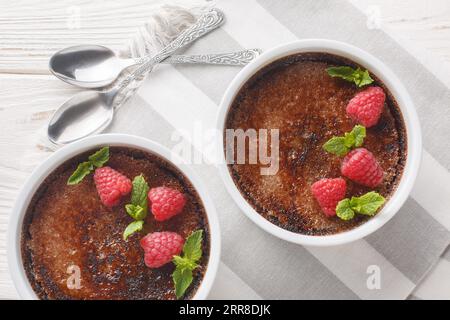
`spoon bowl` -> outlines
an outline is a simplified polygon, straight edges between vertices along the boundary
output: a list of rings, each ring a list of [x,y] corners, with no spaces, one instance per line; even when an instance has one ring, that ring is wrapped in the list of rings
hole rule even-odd
[[[50,58],[49,65],[50,71],[58,78],[70,84],[80,86],[86,88],[96,88],[106,86],[114,82],[122,71],[125,68],[134,64],[133,59],[122,59],[116,56],[112,50],[106,47],[99,45],[78,45],[63,49],[57,52]]]
[[[111,123],[114,115],[114,110],[112,100],[115,97],[109,93],[91,91],[88,91],[77,94],[68,100],[55,112],[50,121],[47,132],[49,140],[57,144],[67,144],[103,130]]]

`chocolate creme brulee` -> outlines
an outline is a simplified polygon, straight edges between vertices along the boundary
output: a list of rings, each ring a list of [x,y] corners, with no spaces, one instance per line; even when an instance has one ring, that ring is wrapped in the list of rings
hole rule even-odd
[[[261,216],[278,226],[290,231],[307,235],[327,235],[339,233],[354,228],[371,218],[364,215],[357,215],[353,219],[345,221],[336,216],[328,217],[324,214],[311,192],[311,184],[323,178],[336,178],[341,176],[340,169],[342,158],[327,152],[323,148],[324,143],[334,136],[340,136],[352,130],[356,123],[346,114],[346,107],[350,99],[363,89],[350,82],[329,76],[327,68],[335,66],[349,66],[353,68],[361,67],[350,60],[334,55],[322,53],[301,53],[280,59],[266,66],[251,78],[240,90],[230,108],[225,125],[225,129],[279,129],[279,171],[274,175],[261,175],[260,168],[264,165],[246,164],[229,164],[228,167],[235,184],[243,196]],[[371,74],[374,81],[371,85],[381,87],[386,95],[385,104],[380,118],[376,125],[367,129],[364,147],[371,151],[383,169],[384,175],[382,183],[374,188],[368,188],[347,179],[347,197],[362,195],[370,191],[376,191],[388,201],[400,180],[406,159],[406,136],[405,125],[398,105],[390,91],[381,81]]]
[[[149,213],[145,219],[144,229],[124,240],[123,233],[128,224],[134,220],[126,213],[124,206],[131,198],[123,197],[118,204],[111,208],[104,206],[98,196],[92,173],[86,177],[77,185],[67,185],[68,178],[74,171],[79,163],[85,160],[94,150],[82,154],[64,163],[49,175],[36,192],[30,204],[23,224],[22,241],[22,255],[25,269],[29,280],[38,297],[42,299],[176,299],[172,275],[175,268],[172,262],[159,268],[151,269],[144,264],[144,254],[139,242],[145,234],[158,231],[176,232],[185,239],[195,230],[203,230],[202,256],[194,273],[194,279],[184,296],[185,300],[191,298],[200,284],[207,266],[209,254],[209,233],[207,217],[201,200],[192,185],[178,169],[158,156],[140,150],[123,147],[111,147],[108,165],[128,177],[134,177],[142,174],[150,187],[165,186],[180,190],[186,198],[186,203],[180,214],[166,221],[159,222]],[[75,289],[68,286],[68,278],[76,272],[73,266],[79,267],[80,287]]]

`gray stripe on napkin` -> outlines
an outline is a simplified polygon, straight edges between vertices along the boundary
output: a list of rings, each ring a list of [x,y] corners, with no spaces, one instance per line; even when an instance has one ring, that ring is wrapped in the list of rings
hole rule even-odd
[[[200,67],[196,65],[183,64],[185,65],[176,65],[175,68],[195,85],[203,91],[211,100],[218,105],[226,89],[231,81],[240,70],[243,67],[237,66],[218,66]],[[218,29],[205,37],[200,39],[190,46],[186,53],[187,54],[210,53],[224,53],[242,50],[243,48],[231,37],[222,29]]]
[[[107,133],[122,133],[136,135],[152,140],[161,144],[168,148],[169,148],[175,144],[170,138],[172,133],[175,129],[164,119],[145,101],[140,96],[135,95],[118,110],[113,122],[107,129]]]
[[[442,257],[448,261],[450,262],[450,245],[445,251]]]
[[[440,256],[447,246],[450,240],[450,233],[440,224],[435,220],[413,199],[409,198],[405,204],[394,217],[379,230],[373,234],[365,238],[376,250],[382,254],[398,269],[413,282],[417,284],[432,266],[436,263],[436,259]]]
[[[337,0],[333,1],[321,0],[286,0],[282,1],[272,0],[257,0],[259,4],[267,10],[281,23],[299,38],[325,38],[343,41],[353,44],[371,53],[387,64],[403,82],[413,99],[421,121],[425,148],[443,165],[450,170],[450,125],[450,114],[448,106],[450,99],[450,90],[430,72],[421,65],[419,61],[406,51],[384,32],[380,30],[369,30],[366,25],[366,17],[357,9],[347,1]]]

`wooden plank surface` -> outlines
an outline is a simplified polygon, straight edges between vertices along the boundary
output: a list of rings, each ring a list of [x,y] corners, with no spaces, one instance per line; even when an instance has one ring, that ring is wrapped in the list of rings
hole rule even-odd
[[[37,2],[30,0],[13,2],[0,0],[0,249],[0,298],[16,298],[17,296],[7,270],[6,249],[6,233],[9,214],[20,187],[35,166],[49,156],[50,151],[40,145],[37,133],[44,127],[54,109],[77,90],[61,82],[50,76],[47,67],[48,58],[55,51],[68,46],[82,43],[101,44],[109,46],[114,49],[121,49],[129,38],[145,21],[151,11],[154,2],[146,0],[106,1],[89,1],[77,0],[55,1],[46,0]],[[369,0],[352,0],[359,8],[372,10],[374,5],[378,7],[383,24],[414,45],[428,50],[443,60],[450,64],[450,1],[446,0]]]

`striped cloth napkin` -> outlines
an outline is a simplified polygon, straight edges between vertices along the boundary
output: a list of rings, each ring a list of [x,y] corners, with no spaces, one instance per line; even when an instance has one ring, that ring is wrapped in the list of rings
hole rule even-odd
[[[187,53],[225,52],[247,48],[268,49],[286,42],[307,38],[326,38],[343,41],[357,46],[371,53],[386,63],[399,77],[412,95],[423,127],[424,149],[423,163],[415,188],[404,206],[393,219],[377,232],[359,241],[350,244],[326,248],[304,247],[286,242],[267,234],[245,217],[227,193],[214,164],[202,163],[192,165],[206,184],[216,205],[221,225],[223,246],[221,267],[210,298],[299,299],[406,299],[437,262],[450,242],[450,217],[447,210],[450,206],[450,151],[448,139],[450,135],[448,104],[450,93],[447,87],[388,35],[381,30],[366,28],[366,16],[345,0],[283,0],[219,0],[216,5],[225,12],[227,20],[223,27],[196,42],[188,49]],[[135,96],[119,109],[116,119],[107,131],[140,135],[174,149],[184,141],[193,153],[209,159],[202,140],[197,135],[214,129],[219,102],[227,86],[240,69],[236,67],[181,65],[173,66],[161,65],[145,80]],[[370,284],[374,272],[380,275],[380,286]],[[450,261],[450,252],[443,256]]]

